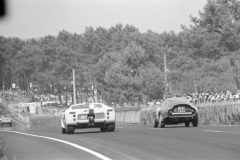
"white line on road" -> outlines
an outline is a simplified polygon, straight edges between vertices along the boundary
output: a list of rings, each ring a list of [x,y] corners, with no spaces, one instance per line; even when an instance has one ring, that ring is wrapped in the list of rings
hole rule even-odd
[[[7,131],[3,130],[3,132],[9,132],[25,135],[35,137],[47,139],[63,143],[74,147],[89,153],[103,160],[111,160],[111,159],[101,154],[89,149],[78,145],[70,142],[59,139],[52,138],[50,137],[35,135],[21,132],[13,131]]]
[[[224,131],[211,130],[203,130],[206,132],[213,132],[220,133]]]

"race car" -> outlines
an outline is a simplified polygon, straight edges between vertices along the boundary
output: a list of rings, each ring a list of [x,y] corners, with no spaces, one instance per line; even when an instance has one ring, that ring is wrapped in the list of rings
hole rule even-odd
[[[12,127],[12,119],[11,118],[4,115],[1,115],[0,118],[0,122],[2,127],[4,124],[9,124],[10,127]]]
[[[72,105],[62,113],[61,120],[62,133],[73,134],[75,130],[75,129],[92,128],[100,128],[101,132],[113,132],[115,129],[115,112],[113,108],[106,105],[102,103],[83,103],[79,104],[76,104]]]
[[[198,109],[192,105],[190,103],[185,97],[177,97],[173,98],[169,98],[164,101],[161,107],[157,108],[157,110],[153,113],[155,118],[154,119],[154,127],[156,128],[160,125],[161,128],[164,128],[166,124],[174,124],[185,123],[185,127],[189,127],[190,122],[192,123],[193,127],[197,127],[198,125]]]

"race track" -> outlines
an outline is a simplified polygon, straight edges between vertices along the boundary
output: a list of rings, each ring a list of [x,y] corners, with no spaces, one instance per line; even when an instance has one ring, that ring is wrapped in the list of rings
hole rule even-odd
[[[144,160],[153,160],[157,159],[172,160],[178,159],[179,160],[203,160],[238,160],[240,156],[240,126],[201,126],[196,128],[192,127],[187,128],[183,126],[166,126],[166,128],[154,128],[151,126],[129,125],[117,125],[116,131],[103,133],[96,129],[75,130],[75,133],[71,135],[62,134],[59,127],[52,128],[48,127],[31,128],[17,127],[5,127],[1,128],[0,134],[5,140],[7,145],[4,151],[9,160],[39,160],[44,159],[63,160],[96,159],[131,160],[139,159]],[[100,158],[93,153],[99,154],[104,157]],[[94,153],[89,152],[82,149],[88,149]],[[76,146],[80,146],[80,148],[76,148]],[[16,133],[15,131],[20,132],[22,133]],[[24,135],[25,132],[29,135]],[[75,146],[69,144],[71,144],[77,145]]]

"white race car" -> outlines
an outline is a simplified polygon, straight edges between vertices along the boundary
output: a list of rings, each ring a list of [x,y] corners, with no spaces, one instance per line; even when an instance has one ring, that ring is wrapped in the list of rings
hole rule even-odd
[[[115,129],[115,112],[113,108],[106,105],[102,103],[83,103],[79,104],[76,104],[72,105],[62,113],[61,122],[62,131],[63,135],[65,133],[70,134],[74,133],[75,129],[90,128],[99,128],[103,132],[113,132]]]

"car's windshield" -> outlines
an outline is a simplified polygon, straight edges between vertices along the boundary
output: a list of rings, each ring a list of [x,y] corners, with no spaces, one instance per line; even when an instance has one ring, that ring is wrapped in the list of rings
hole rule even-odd
[[[71,106],[72,109],[78,109],[89,108],[90,106],[90,104],[88,103],[84,104],[79,104]]]

